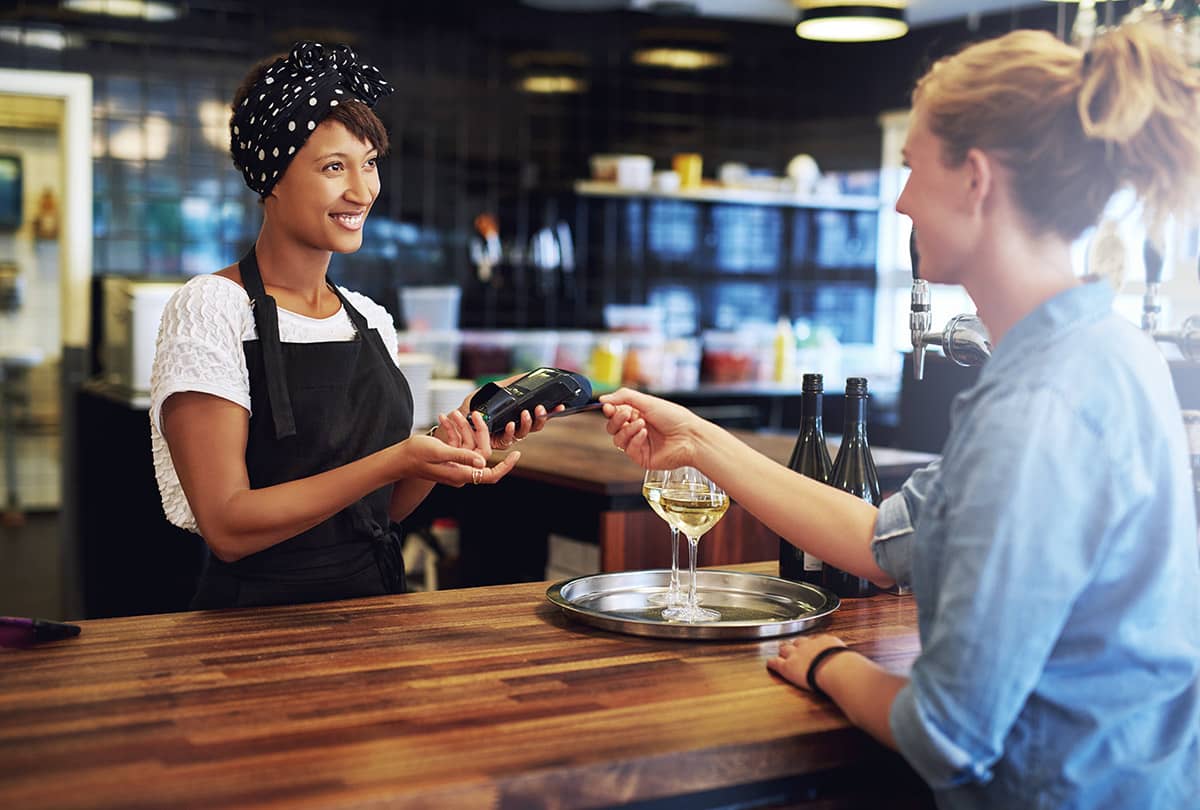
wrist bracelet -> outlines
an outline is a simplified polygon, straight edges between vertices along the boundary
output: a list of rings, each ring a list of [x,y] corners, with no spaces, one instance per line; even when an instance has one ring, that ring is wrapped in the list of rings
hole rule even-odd
[[[829,658],[843,652],[853,652],[852,648],[845,646],[830,646],[817,653],[810,663],[806,676],[806,682],[811,692],[824,699],[829,700],[829,696],[818,685],[816,681],[816,676],[819,665]]]

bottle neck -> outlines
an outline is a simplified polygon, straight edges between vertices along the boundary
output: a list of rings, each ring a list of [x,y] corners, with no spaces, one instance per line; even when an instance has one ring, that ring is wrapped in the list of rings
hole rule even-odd
[[[823,393],[802,392],[802,412],[801,421],[802,431],[806,431],[811,429],[822,430],[823,422],[822,416],[823,400]]]
[[[865,435],[866,407],[866,397],[849,395],[845,399],[844,436],[859,435]]]

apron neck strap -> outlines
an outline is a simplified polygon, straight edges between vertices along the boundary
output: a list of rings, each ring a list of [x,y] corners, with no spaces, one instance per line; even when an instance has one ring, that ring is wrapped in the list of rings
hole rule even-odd
[[[294,417],[287,388],[278,323],[278,312],[275,300],[266,293],[258,267],[254,246],[238,263],[242,282],[251,300],[260,345],[262,350],[268,397],[277,439],[294,436],[296,432]]]

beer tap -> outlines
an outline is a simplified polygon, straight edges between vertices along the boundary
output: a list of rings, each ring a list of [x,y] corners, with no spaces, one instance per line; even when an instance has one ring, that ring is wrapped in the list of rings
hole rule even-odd
[[[1185,359],[1193,363],[1200,363],[1200,316],[1193,315],[1186,319],[1178,331],[1158,331],[1157,327],[1161,306],[1159,299],[1159,287],[1162,275],[1163,257],[1147,238],[1144,249],[1144,254],[1146,269],[1146,290],[1143,300],[1142,328],[1156,341],[1176,345]]]
[[[952,317],[940,333],[931,331],[932,319],[928,283],[919,277],[919,256],[916,245],[916,234],[914,229],[910,238],[909,248],[913,274],[913,282],[910,301],[910,329],[913,352],[913,372],[915,380],[922,380],[924,369],[924,352],[926,346],[940,346],[948,359],[960,366],[980,366],[990,357],[991,344],[985,327],[977,315],[965,313]]]

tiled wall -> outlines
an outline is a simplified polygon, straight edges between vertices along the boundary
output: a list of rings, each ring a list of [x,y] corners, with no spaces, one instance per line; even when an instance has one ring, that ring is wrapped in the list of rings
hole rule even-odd
[[[500,295],[474,295],[468,244],[476,214],[494,212],[509,256],[520,255],[548,218],[572,214],[571,181],[588,173],[588,156],[600,152],[642,152],[664,166],[676,151],[703,153],[709,177],[722,162],[737,161],[781,175],[792,155],[809,152],[826,171],[878,167],[880,148],[877,112],[906,105],[910,81],[927,59],[967,39],[1021,24],[1053,25],[1053,14],[985,18],[974,33],[961,23],[916,31],[897,43],[835,46],[801,42],[789,28],[710,18],[665,18],[643,13],[572,14],[537,11],[511,0],[447,0],[434,4],[365,2],[339,7],[303,0],[283,4],[192,0],[186,17],[175,23],[123,22],[66,12],[48,3],[21,3],[12,19],[19,26],[54,24],[78,45],[58,52],[0,43],[0,66],[86,72],[94,78],[95,268],[99,272],[169,275],[212,271],[235,260],[251,241],[259,223],[256,204],[225,156],[223,107],[247,66],[301,38],[348,41],[382,69],[398,90],[378,107],[391,133],[394,149],[384,168],[384,193],[368,226],[366,247],[355,256],[334,258],[334,277],[394,307],[400,286],[457,282],[465,287],[465,325],[496,321],[489,307],[505,306],[523,320],[515,326],[540,326],[547,309]],[[640,35],[654,27],[700,28],[718,36],[731,59],[726,67],[700,74],[650,70],[633,65],[629,56]],[[587,92],[568,96],[533,96],[517,91],[516,55],[532,51],[572,52],[582,59]]]

